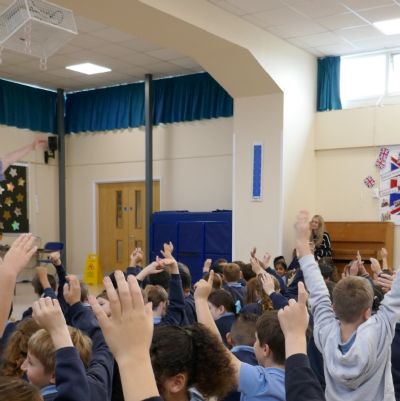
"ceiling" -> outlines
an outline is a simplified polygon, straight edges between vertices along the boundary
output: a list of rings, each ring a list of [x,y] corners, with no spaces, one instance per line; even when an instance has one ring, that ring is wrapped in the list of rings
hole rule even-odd
[[[400,46],[400,35],[387,36],[379,32],[371,23],[388,19],[400,18],[400,0],[394,0],[207,0],[219,7],[248,21],[304,50],[317,56],[338,55],[352,54],[392,48]]]
[[[39,60],[33,57],[5,49],[1,54],[0,77],[52,89],[61,88],[71,91],[115,85],[143,80],[146,73],[152,74],[155,78],[160,77],[185,74],[202,71],[202,67],[192,59],[171,49],[164,48],[138,37],[133,36],[75,14],[79,34],[47,61],[47,70],[43,71],[39,69]],[[211,3],[317,56],[350,54],[396,47],[400,46],[400,35],[386,36],[382,34],[372,26],[372,22],[392,18],[400,18],[400,0],[207,0]],[[66,65],[90,62],[111,68],[113,72],[89,76],[65,69]],[[0,0],[1,13],[13,0]]]

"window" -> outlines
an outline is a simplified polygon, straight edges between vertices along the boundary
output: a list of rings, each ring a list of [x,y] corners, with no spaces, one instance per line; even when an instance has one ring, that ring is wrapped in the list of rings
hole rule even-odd
[[[353,106],[368,105],[375,104],[385,98],[385,103],[391,103],[395,102],[400,103],[400,52],[398,53],[379,53],[357,56],[345,56],[341,58],[340,84],[341,98],[342,104],[344,108]]]

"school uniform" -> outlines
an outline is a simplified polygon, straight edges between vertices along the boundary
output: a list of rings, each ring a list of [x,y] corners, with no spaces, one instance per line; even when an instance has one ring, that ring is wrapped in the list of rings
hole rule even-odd
[[[67,323],[85,332],[92,340],[92,358],[86,371],[86,375],[88,379],[90,401],[107,401],[111,399],[114,359],[106,343],[98,323],[91,309],[79,302],[70,307],[66,315]]]
[[[303,354],[295,354],[286,359],[285,366],[285,377],[286,397],[286,401],[325,401],[325,396],[321,387],[310,366],[307,355]]]
[[[223,289],[230,293],[233,297],[236,308],[236,313],[239,313],[241,309],[245,304],[246,294],[246,287],[244,286],[239,282],[228,282],[223,285]]]
[[[78,352],[75,347],[65,347],[56,351],[55,356],[55,373],[56,385],[50,385],[40,390],[44,401],[91,401],[90,397],[88,379],[82,362]]]
[[[231,350],[232,354],[233,354],[242,362],[244,362],[254,366],[258,364],[253,347],[244,345],[234,346]],[[223,401],[240,401],[241,397],[241,393],[236,390],[231,392],[225,397]]]
[[[216,320],[215,319],[215,323],[219,331],[223,341],[226,346],[229,347],[229,346],[226,339],[226,334],[231,331],[231,327],[234,322],[236,318],[235,314],[231,312],[227,312],[222,315]]]
[[[238,389],[242,394],[241,401],[286,401],[285,388],[285,373],[284,369],[278,368],[268,368],[260,366],[255,366],[245,363],[241,363],[239,375],[239,385]]]
[[[190,293],[189,295],[185,296],[184,300],[185,306],[185,308],[186,324],[191,325],[195,324],[197,321],[197,316],[195,306],[195,302],[193,294]]]
[[[172,274],[169,283],[169,304],[167,310],[166,315],[162,317],[153,317],[153,321],[155,326],[176,325],[184,325],[186,320],[185,311],[185,302],[181,278],[179,274]]]

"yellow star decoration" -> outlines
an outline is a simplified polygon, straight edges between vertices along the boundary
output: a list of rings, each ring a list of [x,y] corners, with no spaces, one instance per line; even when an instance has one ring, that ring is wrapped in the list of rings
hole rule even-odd
[[[5,211],[3,214],[3,216],[4,220],[8,221],[12,217],[10,212],[9,211]]]
[[[4,202],[7,206],[11,207],[12,203],[13,205],[13,199],[12,201],[11,197],[7,197]]]
[[[21,176],[18,180],[18,186],[24,186],[25,182],[25,181]]]
[[[19,201],[19,203],[23,202],[24,198],[24,195],[23,195],[19,193],[19,194],[16,195],[16,199],[18,203]]]
[[[12,183],[7,183],[7,187],[8,191],[13,192],[13,191],[15,187]]]

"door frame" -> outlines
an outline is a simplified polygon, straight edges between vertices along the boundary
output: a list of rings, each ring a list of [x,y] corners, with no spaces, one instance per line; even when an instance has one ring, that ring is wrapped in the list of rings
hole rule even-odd
[[[92,235],[93,241],[92,245],[93,253],[98,253],[99,244],[98,221],[99,198],[98,193],[98,184],[125,183],[145,182],[145,178],[118,178],[104,179],[92,180],[92,204],[94,205],[92,213],[92,219],[93,223],[92,230]],[[160,210],[162,210],[162,181],[161,177],[153,177],[153,181],[159,182],[160,196]]]

